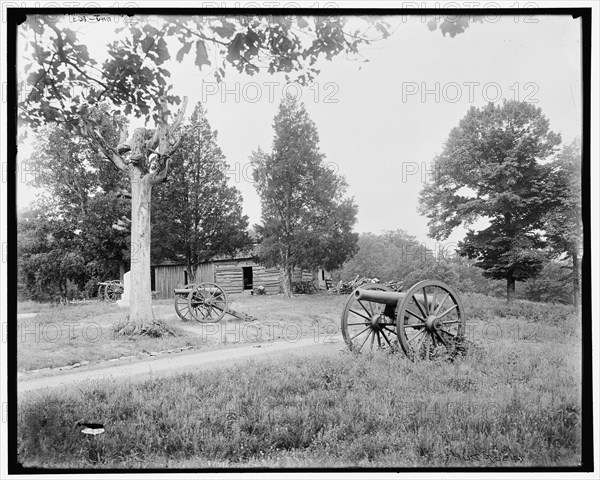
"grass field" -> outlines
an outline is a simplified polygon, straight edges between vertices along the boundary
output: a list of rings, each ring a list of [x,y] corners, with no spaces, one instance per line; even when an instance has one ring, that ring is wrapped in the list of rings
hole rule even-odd
[[[158,338],[143,336],[126,336],[114,335],[113,326],[125,318],[128,311],[108,302],[92,302],[79,305],[60,305],[55,307],[29,302],[19,304],[18,313],[37,313],[35,317],[19,318],[17,336],[18,359],[17,366],[19,371],[58,367],[83,362],[92,362],[134,355],[138,353],[163,351],[179,347],[217,348],[225,344],[263,342],[282,340],[292,341],[310,336],[318,336],[322,338],[339,333],[339,319],[345,298],[334,295],[299,296],[291,299],[275,296],[264,296],[232,295],[232,307],[238,311],[252,315],[257,321],[246,322],[227,315],[219,324],[201,324],[197,322],[183,322],[175,313],[172,300],[153,301],[155,317],[165,322],[178,335]]]
[[[578,465],[581,453],[581,388],[580,319],[571,307],[518,302],[508,307],[503,301],[477,295],[462,295],[468,317],[467,338],[472,344],[466,356],[453,361],[410,362],[402,355],[380,353],[358,356],[342,352],[305,356],[300,352],[285,356],[285,361],[257,360],[238,368],[202,372],[140,382],[105,382],[20,398],[18,409],[18,459],[26,466],[107,468],[332,467],[527,466]],[[303,321],[320,311],[322,315],[339,315],[344,297],[309,296],[288,300],[275,297],[249,297],[244,307],[254,316],[261,308],[270,320],[286,320],[288,315]],[[95,437],[83,435],[75,425],[77,421],[102,422],[106,432]],[[317,318],[324,326],[328,317]]]
[[[84,361],[91,362],[132,355],[146,351],[164,350],[176,347],[194,345],[198,343],[196,337],[180,329],[174,322],[170,322],[177,332],[177,336],[156,339],[143,336],[133,337],[117,336],[111,328],[125,317],[125,311],[114,304],[106,302],[92,302],[81,305],[62,305],[54,307],[41,306],[35,317],[19,319],[17,331],[17,367],[19,371],[24,371],[49,367],[59,367]],[[36,310],[29,307],[30,312]]]

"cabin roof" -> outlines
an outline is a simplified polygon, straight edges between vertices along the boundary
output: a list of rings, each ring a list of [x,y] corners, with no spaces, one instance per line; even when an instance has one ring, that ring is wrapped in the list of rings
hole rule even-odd
[[[232,255],[222,255],[216,256],[205,262],[202,262],[202,264],[212,263],[225,261],[246,260],[250,260],[254,259],[257,253],[257,248],[255,245],[251,250],[243,251],[239,251]],[[152,263],[152,267],[161,266],[186,266],[185,258],[178,260],[165,260],[158,262]]]

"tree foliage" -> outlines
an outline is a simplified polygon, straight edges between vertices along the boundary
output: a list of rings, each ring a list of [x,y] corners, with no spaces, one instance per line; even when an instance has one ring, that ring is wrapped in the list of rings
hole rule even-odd
[[[325,165],[324,156],[319,150],[317,129],[303,105],[295,98],[288,95],[281,103],[273,125],[275,133],[271,154],[259,150],[253,153],[254,178],[262,205],[262,224],[255,227],[262,241],[259,252],[260,261],[268,266],[280,266],[284,273],[284,294],[291,295],[291,275],[294,267],[313,269],[320,267],[327,269],[337,268],[354,252],[358,235],[351,232],[356,220],[357,208],[352,199],[344,197],[346,186],[345,180]]]
[[[387,21],[371,17],[362,19],[356,28],[348,28],[348,17],[336,16],[292,17],[261,15],[235,16],[152,16],[123,19],[127,24],[118,30],[118,37],[108,45],[108,58],[101,63],[90,56],[87,47],[81,44],[75,31],[67,27],[69,20],[67,16],[57,21],[57,16],[32,15],[23,24],[32,61],[28,69],[28,83],[32,88],[19,110],[20,118],[35,127],[49,121],[58,121],[76,125],[80,116],[86,116],[90,106],[107,99],[122,112],[161,121],[160,99],[179,104],[180,98],[173,93],[167,61],[174,57],[179,62],[189,59],[204,73],[209,69],[218,81],[223,79],[229,66],[249,76],[264,70],[270,73],[285,72],[287,80],[295,80],[303,84],[311,81],[318,73],[317,60],[323,57],[329,60],[340,53],[357,54],[360,46],[389,35]],[[179,45],[173,52],[171,39],[176,39]],[[366,33],[372,26],[375,34],[370,37]]]
[[[555,197],[559,202],[557,206],[546,214],[544,218],[544,231],[550,247],[554,254],[560,258],[564,256],[570,261],[572,301],[577,306],[580,300],[580,274],[579,261],[581,253],[583,232],[582,224],[581,157],[581,141],[577,139],[570,144],[564,147],[552,164],[555,172],[554,179],[555,179],[554,188]]]
[[[119,112],[160,122],[162,110],[159,99],[176,104],[180,102],[169,79],[168,61],[174,58],[177,62],[190,61],[203,73],[210,72],[217,81],[222,81],[229,67],[251,76],[259,72],[284,73],[287,80],[308,84],[319,74],[318,59],[331,60],[340,53],[366,62],[360,55],[360,48],[391,35],[391,25],[384,16],[342,16],[329,13],[315,16],[289,16],[257,14],[230,16],[200,15],[154,16],[121,16],[118,20],[125,24],[117,30],[118,36],[108,44],[108,57],[101,61],[90,56],[87,46],[81,43],[75,30],[68,28],[74,22],[86,20],[85,15],[63,16],[30,15],[21,25],[28,56],[32,60],[27,69],[29,90],[26,100],[19,105],[19,117],[33,127],[52,121],[65,122],[71,126],[77,126],[80,117],[86,117],[91,107],[108,99]],[[427,22],[429,30],[440,29],[441,34],[453,37],[464,32],[472,22],[482,20],[477,16],[461,16],[442,18],[436,16]]]
[[[558,205],[545,216],[545,232],[551,246],[557,254],[570,254],[578,252],[581,245],[582,228],[581,217],[581,144],[579,140],[575,140],[561,150],[551,165],[555,170],[555,176],[554,191],[561,201]]]
[[[153,257],[157,260],[168,259],[185,261],[190,275],[190,283],[194,281],[193,275],[199,264],[219,255],[231,255],[252,245],[247,232],[248,221],[242,210],[242,198],[240,193],[235,187],[229,186],[227,182],[225,157],[217,143],[217,132],[212,130],[206,116],[206,111],[199,102],[194,110],[189,123],[182,128],[182,145],[173,156],[173,163],[167,180],[156,188],[153,204]]]
[[[451,132],[442,153],[434,159],[434,179],[423,188],[420,196],[421,212],[429,218],[430,235],[437,239],[445,239],[459,225],[469,226],[477,220],[486,219],[490,226],[478,231],[470,229],[460,247],[460,253],[476,260],[476,265],[483,269],[489,278],[506,279],[509,301],[514,291],[515,282],[539,275],[544,261],[544,253],[540,250],[547,245],[543,236],[544,216],[558,204],[553,192],[554,172],[550,164],[545,161],[555,153],[561,137],[549,130],[549,123],[539,108],[524,102],[507,101],[500,105],[489,104],[481,109],[473,107]]]
[[[544,263],[541,273],[537,277],[531,278],[524,282],[521,288],[522,292],[516,297],[538,302],[570,304],[573,304],[572,281],[572,276],[568,265],[563,262],[553,260],[549,260]]]
[[[346,261],[339,273],[344,281],[353,280],[356,276],[381,279],[381,281],[404,280],[407,276],[427,263],[433,256],[433,252],[418,242],[415,237],[402,230],[384,232],[380,235],[369,233],[360,234],[358,241],[356,254]]]
[[[365,233],[359,235],[357,253],[345,263],[336,273],[336,277],[344,281],[352,281],[357,277],[378,278],[381,282],[392,281],[401,281],[405,290],[418,282],[427,279],[439,280],[450,284],[459,291],[492,294],[496,294],[497,282],[482,277],[481,270],[472,265],[473,262],[456,254],[453,243],[446,245],[441,243],[431,248],[402,229],[379,234]]]
[[[378,278],[381,282],[392,281],[401,281],[405,291],[416,283],[426,279],[435,279],[449,284],[461,293],[475,293],[498,297],[506,294],[506,287],[500,280],[484,277],[482,269],[475,266],[476,261],[457,254],[454,249],[455,243],[439,243],[429,247],[401,229],[380,234],[364,233],[359,236],[357,253],[333,274],[336,279],[349,282],[357,277]],[[516,294],[516,298],[539,302],[572,304],[570,289],[571,275],[565,262],[545,259],[540,276],[523,281],[522,286]]]
[[[115,220],[126,213],[130,207],[128,199],[123,195],[125,185],[119,173],[111,166],[89,138],[67,130],[63,125],[47,125],[40,130],[34,142],[33,152],[28,162],[29,168],[36,174],[29,179],[36,187],[43,187],[46,193],[45,197],[28,211],[19,216],[19,223],[23,222],[23,230],[19,230],[19,247],[24,257],[19,256],[20,267],[27,264],[28,289],[32,294],[34,286],[38,294],[45,290],[61,290],[62,294],[67,280],[71,280],[81,287],[91,278],[103,280],[118,278],[121,265],[129,263],[129,247],[126,235],[112,228]],[[103,133],[109,138],[118,138],[118,130],[124,127],[124,119],[117,119],[115,124],[107,122]],[[63,269],[63,258],[80,261],[80,269]],[[47,261],[42,261],[40,255],[47,255]],[[41,281],[31,282],[34,277]]]
[[[20,278],[28,294],[34,299],[48,300],[56,295],[66,298],[68,282],[74,282],[82,288],[86,280],[86,273],[85,262],[80,249],[74,245],[77,241],[76,235],[66,220],[48,216],[48,206],[38,205],[21,214],[17,232],[18,238],[18,248],[17,252],[19,259],[18,266]]]

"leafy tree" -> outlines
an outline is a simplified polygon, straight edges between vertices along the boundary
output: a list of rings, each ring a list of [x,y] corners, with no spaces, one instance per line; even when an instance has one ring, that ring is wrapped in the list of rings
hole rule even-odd
[[[86,276],[85,260],[79,249],[73,247],[77,242],[77,237],[67,221],[53,214],[49,205],[39,204],[20,214],[17,234],[18,238],[18,271],[28,293],[35,299],[46,299],[58,294],[63,298],[67,298],[67,286],[69,281],[73,281],[81,287],[85,284]]]
[[[576,307],[580,302],[580,273],[579,260],[581,247],[582,231],[581,186],[581,145],[579,140],[575,140],[571,144],[564,147],[552,164],[555,171],[555,181],[554,190],[555,196],[560,202],[557,206],[546,214],[544,227],[545,233],[551,248],[556,255],[560,256],[565,255],[570,260],[572,301]]]
[[[328,60],[341,53],[356,54],[359,46],[370,42],[365,32],[373,27],[381,38],[389,35],[385,22],[375,18],[363,18],[366,29],[349,31],[346,17],[318,16],[308,18],[278,17],[260,15],[234,18],[198,16],[133,17],[119,32],[120,36],[108,45],[108,58],[101,65],[89,55],[87,47],[79,42],[76,32],[66,27],[69,17],[33,15],[26,18],[19,18],[20,30],[24,36],[22,58],[33,59],[26,69],[31,90],[18,109],[19,119],[34,128],[49,122],[63,122],[71,128],[81,128],[100,145],[106,157],[130,180],[132,200],[131,244],[138,254],[132,266],[132,283],[130,320],[141,328],[152,318],[150,281],[150,202],[152,187],[165,180],[169,167],[169,156],[179,147],[174,135],[185,110],[185,100],[173,124],[168,124],[168,104],[181,102],[173,92],[165,62],[171,58],[167,39],[175,38],[182,44],[175,57],[179,63],[190,54],[199,69],[212,66],[212,59],[217,58],[214,73],[218,80],[223,79],[226,65],[251,75],[259,71],[294,73],[300,72],[296,79],[301,82],[310,81],[318,72],[317,61],[323,54]],[[137,129],[133,137],[115,148],[102,137],[94,111],[103,100],[109,100],[113,108],[124,113],[155,120],[155,132]],[[460,33],[467,27],[457,24],[449,30]],[[16,15],[9,11],[9,21],[17,21]]]
[[[401,282],[406,290],[419,281],[427,279],[435,279],[448,283],[460,291],[482,293],[496,295],[497,281],[483,278],[480,269],[472,265],[472,261],[458,255],[447,245],[439,245],[433,250],[415,237],[402,230],[396,230],[377,235],[372,233],[364,233],[359,236],[357,253],[345,263],[335,275],[343,281],[350,281],[357,277],[377,278],[383,282],[394,280]]]
[[[125,25],[117,30],[115,39],[107,45],[108,57],[102,64],[90,57],[87,47],[79,43],[77,33],[69,28],[71,17],[32,15],[20,26],[28,33],[26,47],[33,61],[28,66],[28,84],[32,86],[26,99],[19,107],[19,117],[33,127],[51,120],[78,125],[82,116],[87,117],[91,106],[108,99],[123,113],[152,118],[159,125],[165,115],[161,101],[179,104],[180,98],[173,94],[166,62],[173,57],[167,41],[176,39],[179,44],[175,57],[178,62],[190,57],[201,71],[211,70],[218,81],[224,78],[227,66],[249,75],[264,71],[271,73],[284,72],[287,79],[306,84],[318,74],[317,61],[322,56],[329,60],[341,53],[357,54],[360,46],[389,35],[387,22],[377,17],[364,17],[351,28],[348,24],[349,18],[335,15],[308,17],[261,15],[240,16],[137,16],[129,19],[121,18]],[[368,37],[369,30],[377,33]]]
[[[573,303],[573,295],[571,282],[572,280],[570,272],[566,271],[564,262],[552,260],[545,262],[542,270],[539,276],[531,278],[524,282],[521,289],[522,293],[520,297],[532,301],[550,303],[561,303],[566,304]]]
[[[507,280],[507,300],[512,301],[515,291],[515,281],[534,277],[541,271],[545,258],[542,248],[547,246],[542,234],[544,216],[556,206],[557,202],[552,186],[554,182],[553,168],[545,161],[551,156],[560,142],[560,136],[549,130],[549,123],[539,108],[524,102],[507,101],[497,106],[491,103],[480,109],[473,107],[451,132],[442,153],[434,159],[434,179],[423,188],[420,198],[420,211],[429,218],[430,235],[439,240],[447,238],[452,231],[461,224],[468,226],[478,219],[487,219],[489,226],[477,232],[470,228],[459,248],[460,254],[476,260],[476,265],[484,270],[486,277]]]
[[[268,154],[259,149],[252,154],[253,174],[262,205],[262,224],[254,227],[262,239],[259,251],[260,261],[268,266],[279,266],[283,273],[283,291],[286,296],[292,296],[292,272],[295,267],[310,269],[320,267],[331,269],[339,267],[355,250],[358,235],[351,232],[356,220],[357,208],[352,199],[344,198],[346,186],[345,180],[324,165],[324,156],[319,150],[317,129],[304,107],[296,98],[288,95],[281,103],[273,124],[275,132],[272,153]]]
[[[414,271],[418,269],[433,256],[433,252],[427,249],[413,236],[402,230],[395,230],[378,235],[371,233],[364,233],[359,235],[356,254],[345,262],[339,273],[342,280],[347,281],[353,280],[357,276],[371,278],[377,278],[383,281],[397,280],[401,281]]]
[[[173,156],[173,163],[167,180],[156,188],[153,206],[153,256],[158,259],[185,259],[190,283],[195,281],[194,276],[197,266],[215,256],[231,254],[252,245],[246,230],[248,223],[247,217],[242,213],[241,195],[235,187],[228,186],[227,182],[225,157],[217,144],[217,132],[212,130],[206,116],[205,110],[199,102],[191,117],[189,124],[183,127],[182,136],[182,145]]]
[[[53,124],[41,128],[35,140],[33,152],[29,160],[29,165],[35,173],[33,180],[36,186],[44,188],[48,195],[45,206],[67,227],[78,236],[71,246],[73,250],[79,248],[85,258],[93,259],[95,267],[89,274],[103,278],[114,278],[128,259],[128,247],[125,235],[113,229],[112,225],[119,216],[125,215],[130,206],[122,194],[125,184],[121,176],[106,160],[104,156],[89,138],[74,131],[69,131],[62,125]],[[118,133],[124,124],[124,119],[118,117],[114,124],[106,126],[104,133],[107,137],[118,138]]]

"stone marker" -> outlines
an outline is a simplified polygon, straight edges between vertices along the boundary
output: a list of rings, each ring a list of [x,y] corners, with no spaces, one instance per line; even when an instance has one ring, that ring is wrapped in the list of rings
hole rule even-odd
[[[123,280],[124,286],[124,290],[121,296],[121,299],[116,302],[119,307],[129,307],[131,287],[130,270],[124,274]]]

